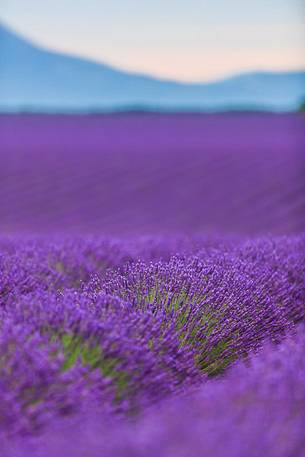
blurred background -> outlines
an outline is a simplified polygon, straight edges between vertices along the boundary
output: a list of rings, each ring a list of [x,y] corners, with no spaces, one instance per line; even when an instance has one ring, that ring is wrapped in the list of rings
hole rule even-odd
[[[109,233],[124,234],[177,232],[210,232],[252,235],[264,233],[286,234],[305,231],[305,8],[303,0],[260,0],[250,3],[239,0],[205,0],[144,2],[133,0],[62,0],[42,1],[2,0],[0,7],[0,233]]]

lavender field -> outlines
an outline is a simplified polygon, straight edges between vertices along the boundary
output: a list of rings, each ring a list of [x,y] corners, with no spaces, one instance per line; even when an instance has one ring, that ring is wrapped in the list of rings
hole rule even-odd
[[[234,114],[204,115],[127,114],[76,116],[0,115],[0,427],[1,457],[305,457],[305,117],[297,114]]]
[[[83,233],[150,234],[163,232],[211,232],[253,235],[266,233],[279,234],[297,233],[303,230],[305,222],[305,184],[304,180],[305,160],[305,117],[296,115],[241,114],[213,115],[182,115],[117,114],[100,116],[0,116],[1,169],[0,214],[1,231],[10,233],[21,230],[28,233],[49,231]]]

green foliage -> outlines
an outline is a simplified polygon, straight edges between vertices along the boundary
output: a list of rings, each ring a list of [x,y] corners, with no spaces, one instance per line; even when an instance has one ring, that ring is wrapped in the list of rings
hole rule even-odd
[[[207,352],[206,346],[206,342],[201,329],[205,327],[204,335],[209,336],[218,324],[218,317],[214,309],[206,308],[205,312],[200,315],[196,314],[191,317],[192,303],[200,302],[205,299],[205,294],[199,295],[195,295],[190,297],[187,290],[183,289],[179,292],[172,295],[167,291],[161,291],[157,285],[156,287],[150,289],[144,300],[145,304],[154,303],[162,303],[167,312],[175,311],[175,320],[177,329],[180,333],[181,342],[180,347],[187,345],[194,346],[201,355],[196,358],[196,362],[203,371],[210,376],[214,376],[223,372],[230,362],[234,360],[233,354],[229,357],[223,358],[222,354],[228,346],[229,341],[221,341],[215,346]],[[138,297],[143,303],[143,295],[138,290]],[[182,328],[187,323],[188,331],[183,333]],[[149,348],[153,349],[153,341],[150,341]]]
[[[118,367],[120,360],[116,358],[108,357],[104,354],[100,345],[89,340],[85,340],[82,336],[76,335],[72,333],[66,333],[61,336],[60,340],[64,351],[65,359],[62,368],[63,372],[73,367],[79,361],[85,366],[93,370],[100,370],[101,374],[106,377],[112,378],[116,386],[117,399],[121,399],[124,395],[128,387],[128,374],[118,369]]]

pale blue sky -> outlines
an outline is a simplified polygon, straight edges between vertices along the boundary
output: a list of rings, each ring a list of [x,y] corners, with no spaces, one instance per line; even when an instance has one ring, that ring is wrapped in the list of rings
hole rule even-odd
[[[262,69],[271,70],[279,70],[305,68],[305,11],[304,0],[107,0],[1,0],[0,9],[0,20],[36,42],[54,49],[99,60],[127,69],[175,79],[195,81],[213,79],[237,72]]]

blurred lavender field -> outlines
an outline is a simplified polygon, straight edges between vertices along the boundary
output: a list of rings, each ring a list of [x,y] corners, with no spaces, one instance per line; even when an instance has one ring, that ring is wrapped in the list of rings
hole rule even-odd
[[[0,457],[305,457],[305,116],[294,114],[253,114],[130,114],[78,116],[0,115]]]
[[[285,234],[303,231],[305,222],[305,116],[264,114],[182,115],[117,114],[100,116],[0,116],[1,167],[0,172],[0,230],[9,233],[17,231],[38,232],[52,231],[121,233],[190,232],[211,231],[250,234],[268,233]]]

